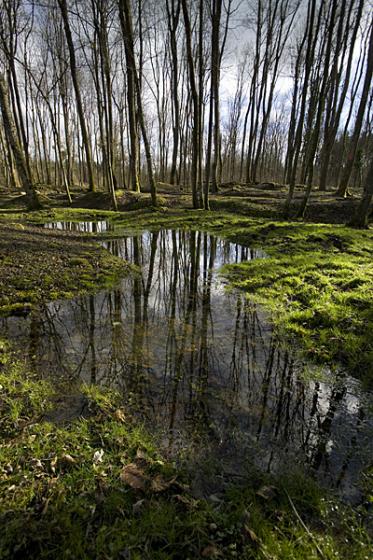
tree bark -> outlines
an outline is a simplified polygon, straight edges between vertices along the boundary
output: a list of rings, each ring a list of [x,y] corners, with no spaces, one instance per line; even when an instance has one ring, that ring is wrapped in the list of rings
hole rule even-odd
[[[200,121],[199,114],[199,96],[197,90],[193,57],[192,42],[192,33],[188,7],[186,0],[182,0],[182,5],[185,28],[188,67],[193,107],[192,149],[192,163],[191,176],[192,190],[193,206],[195,209],[200,208],[198,192],[198,165],[200,150],[200,129],[199,125]]]
[[[357,208],[354,216],[348,225],[354,227],[363,228],[368,226],[368,222],[370,207],[372,202],[373,196],[373,159],[372,160],[368,172],[366,179],[365,184],[363,195],[359,204]]]
[[[170,174],[170,184],[174,184],[178,181],[177,172],[177,162],[179,146],[180,130],[180,107],[178,91],[178,62],[177,39],[176,34],[179,21],[180,9],[180,0],[177,0],[177,3],[175,7],[175,0],[171,0],[171,7],[169,4],[169,0],[167,0],[166,5],[167,9],[168,25],[170,37],[171,65],[172,78],[171,79],[171,92],[173,104],[173,136],[172,159]]]

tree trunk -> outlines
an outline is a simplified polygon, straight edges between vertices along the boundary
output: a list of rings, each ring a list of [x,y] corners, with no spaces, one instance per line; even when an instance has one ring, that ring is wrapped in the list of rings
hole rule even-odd
[[[192,42],[192,35],[191,26],[188,8],[186,0],[182,0],[182,5],[185,28],[188,67],[190,84],[193,106],[193,117],[192,140],[192,163],[191,176],[192,190],[193,206],[195,209],[200,208],[198,192],[198,163],[200,151],[200,134],[199,125],[200,121],[199,116],[199,98],[196,85],[195,73],[193,57]]]
[[[134,84],[136,96],[138,116],[139,122],[141,129],[144,145],[147,164],[148,177],[152,202],[153,206],[157,206],[157,198],[155,181],[153,171],[153,167],[150,144],[148,139],[142,105],[141,92],[141,85],[136,66],[134,47],[132,15],[130,0],[119,0],[120,17],[124,42],[126,51],[127,65],[130,69]]]
[[[172,68],[171,69],[172,74],[171,83],[171,92],[173,104],[173,136],[172,159],[170,175],[170,184],[174,184],[178,181],[177,174],[177,162],[179,146],[180,128],[180,107],[178,91],[178,62],[177,39],[176,34],[179,21],[180,7],[180,0],[177,1],[176,8],[175,5],[175,0],[171,0],[171,8],[169,5],[169,0],[167,0],[166,5],[167,9],[168,25],[170,36],[171,64]]]
[[[93,193],[95,190],[92,156],[91,151],[91,145],[86,124],[86,118],[84,114],[82,99],[78,79],[74,45],[70,28],[67,5],[67,0],[57,0],[59,5],[64,26],[65,34],[69,53],[70,65],[70,69],[75,95],[78,115],[86,158],[86,163],[87,167],[89,190]]]
[[[19,142],[17,133],[10,107],[8,91],[7,85],[3,74],[0,72],[0,105],[5,133],[13,154],[18,175],[22,187],[26,193],[27,201],[27,207],[31,210],[41,209],[41,205],[39,201],[30,176],[26,162],[25,156]]]
[[[363,195],[359,204],[357,208],[354,216],[348,225],[354,227],[363,228],[368,226],[368,221],[370,208],[373,197],[373,158],[366,178],[364,190]]]
[[[129,5],[127,0],[119,0],[119,13],[125,50],[126,61],[127,81],[127,91],[128,119],[130,139],[130,153],[129,157],[130,161],[129,165],[130,169],[129,184],[129,188],[136,192],[140,192],[139,167],[139,152],[138,123],[136,109],[135,70],[132,55],[134,53],[133,36],[133,32],[128,34]]]
[[[218,177],[218,168],[220,157],[220,100],[219,96],[220,82],[220,64],[221,60],[220,43],[220,26],[222,7],[222,0],[213,0],[212,23],[212,38],[211,47],[212,57],[211,80],[211,93],[213,97],[213,110],[214,114],[213,137],[213,144],[214,148],[212,161],[211,174],[212,184],[211,189],[214,194],[218,191],[219,182]]]
[[[371,86],[373,73],[373,25],[371,25],[366,71],[363,88],[353,133],[345,167],[343,171],[342,176],[337,194],[339,196],[345,196],[347,191],[348,185],[352,172],[356,156],[360,134]]]

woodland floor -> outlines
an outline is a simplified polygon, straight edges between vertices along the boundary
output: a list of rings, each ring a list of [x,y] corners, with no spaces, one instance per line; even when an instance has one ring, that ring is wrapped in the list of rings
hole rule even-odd
[[[222,186],[217,194],[210,194],[210,209],[238,212],[248,216],[278,219],[282,216],[284,203],[287,193],[286,186],[274,183],[265,183],[261,185],[251,185],[231,183],[227,183]],[[311,194],[304,221],[322,223],[347,223],[353,214],[358,202],[359,194],[353,190],[344,198],[335,196],[335,192],[331,190],[321,191],[315,189]],[[191,208],[191,195],[181,188],[165,183],[158,183],[159,206],[173,208]],[[109,195],[103,192],[91,193],[72,190],[73,208],[78,208],[110,210],[111,204]],[[134,193],[126,191],[117,191],[118,208],[123,211],[150,208],[151,204],[150,195],[145,192],[141,193]],[[24,207],[23,202],[23,197],[16,193],[9,194],[4,191],[0,193],[0,206],[2,215],[7,212],[12,213],[16,207],[21,211]],[[61,192],[57,193],[48,188],[41,190],[41,196],[46,208],[51,207],[66,207],[66,195]],[[303,196],[304,187],[296,187],[290,218],[294,218]]]
[[[3,529],[0,538],[0,559],[20,558],[93,558],[142,560],[191,558],[296,559],[344,559],[368,560],[372,534],[373,470],[365,472],[366,501],[356,508],[346,505],[299,472],[277,479],[253,470],[238,482],[227,481],[224,496],[197,499],[190,490],[186,465],[171,463],[162,456],[151,437],[122,406],[117,394],[94,387],[78,387],[85,401],[86,415],[65,423],[50,420],[61,389],[38,377],[24,356],[14,350],[11,341],[3,340],[0,345],[0,466],[0,522]],[[373,300],[373,231],[355,231],[342,225],[351,215],[357,198],[335,200],[331,194],[314,194],[307,214],[308,223],[276,221],[284,195],[280,188],[252,189],[242,197],[242,188],[235,186],[211,199],[211,212],[190,210],[190,197],[182,193],[170,194],[168,186],[161,195],[162,208],[153,212],[147,195],[121,195],[121,213],[108,212],[108,197],[103,194],[74,195],[74,209],[64,209],[64,195],[45,194],[45,209],[37,213],[26,213],[20,197],[3,195],[0,205],[0,306],[2,314],[23,313],[40,302],[98,290],[104,285],[113,285],[121,275],[132,271],[94,243],[94,236],[47,230],[30,225],[59,220],[109,220],[113,227],[104,237],[122,236],[124,231],[180,227],[203,229],[241,243],[265,248],[269,258],[231,267],[226,272],[232,285],[247,291],[273,313],[273,321],[290,341],[295,336],[308,356],[320,363],[341,363],[370,386],[373,376]]]

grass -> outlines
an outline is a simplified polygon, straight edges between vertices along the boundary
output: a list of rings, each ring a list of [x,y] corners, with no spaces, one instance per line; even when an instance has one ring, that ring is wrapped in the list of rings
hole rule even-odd
[[[15,355],[7,343],[1,342],[0,347],[1,422],[0,469],[1,474],[0,497],[0,558],[112,559],[127,558],[142,560],[192,558],[292,559],[345,558],[360,560],[368,559],[370,542],[362,514],[338,503],[301,474],[289,476],[279,481],[253,471],[239,484],[230,486],[220,501],[195,499],[190,490],[186,470],[167,461],[158,450],[155,442],[121,405],[118,394],[95,387],[80,387],[88,403],[86,417],[60,424],[49,422],[46,415],[53,405],[54,389],[48,382],[37,380],[20,357]]]

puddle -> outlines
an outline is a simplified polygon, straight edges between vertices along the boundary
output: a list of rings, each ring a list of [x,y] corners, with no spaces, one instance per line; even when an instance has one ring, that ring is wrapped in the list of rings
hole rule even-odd
[[[226,290],[222,277],[216,272],[225,264],[265,257],[264,253],[199,232],[163,230],[159,232],[107,241],[102,244],[113,253],[137,265],[141,273],[123,279],[117,289],[42,306],[27,317],[12,317],[0,320],[1,332],[19,343],[35,368],[48,376],[63,377],[118,388],[124,399],[157,433],[162,433],[162,446],[172,455],[176,449],[203,459],[210,455],[217,460],[223,473],[234,476],[249,461],[269,472],[283,472],[297,463],[303,468],[313,471],[323,483],[337,490],[346,500],[359,501],[358,481],[360,472],[372,459],[373,414],[369,394],[363,392],[358,380],[324,371],[319,381],[310,380],[309,367],[298,359],[273,332],[266,315],[240,292]],[[78,231],[92,231],[93,223]]]
[[[86,233],[102,233],[111,230],[111,224],[107,221],[94,221],[72,222],[61,221],[59,222],[54,222],[43,224],[44,228],[49,229],[77,232]]]

